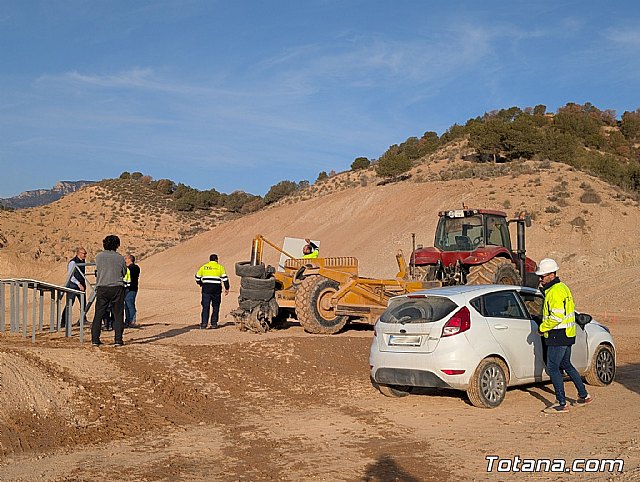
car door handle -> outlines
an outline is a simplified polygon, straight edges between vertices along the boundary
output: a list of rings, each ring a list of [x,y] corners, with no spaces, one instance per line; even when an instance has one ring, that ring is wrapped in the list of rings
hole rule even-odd
[[[494,328],[498,330],[507,330],[508,328],[508,326],[501,324],[496,324],[498,325],[494,325]]]

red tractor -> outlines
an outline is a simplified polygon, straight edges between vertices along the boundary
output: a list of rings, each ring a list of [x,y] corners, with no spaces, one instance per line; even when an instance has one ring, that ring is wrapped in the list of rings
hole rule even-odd
[[[525,256],[525,226],[531,226],[530,216],[522,214],[515,219],[507,220],[507,214],[501,211],[484,209],[469,209],[465,207],[460,210],[440,211],[434,246],[425,248],[419,245],[412,254],[410,264],[413,278],[425,281],[440,281],[444,286],[466,284],[502,284],[525,285],[534,287],[538,286],[538,279],[534,272],[537,267],[536,262]],[[517,224],[517,251],[512,250],[509,226],[512,222]]]

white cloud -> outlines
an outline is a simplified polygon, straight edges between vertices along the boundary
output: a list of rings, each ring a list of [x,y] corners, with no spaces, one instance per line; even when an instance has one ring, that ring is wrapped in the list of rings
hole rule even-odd
[[[72,71],[57,75],[43,75],[37,79],[36,83],[52,83],[67,84],[75,86],[81,85],[106,88],[130,88],[164,92],[182,94],[196,94],[203,89],[190,85],[170,82],[159,78],[154,70],[150,68],[133,68],[128,70],[109,75],[89,74],[76,71]]]
[[[442,82],[475,66],[490,52],[491,35],[481,29],[468,24],[450,29],[445,35],[435,38],[418,34],[411,40],[391,40],[378,36],[360,36],[350,39],[340,38],[331,43],[303,45],[266,60],[259,66],[265,71],[286,82],[287,90],[303,95],[320,91],[325,83],[340,82],[346,87],[361,88],[375,87],[392,83],[396,86],[433,81]]]
[[[604,33],[605,38],[614,43],[636,48],[640,48],[640,31],[636,28],[628,28],[626,29],[615,29],[617,30],[610,29]]]

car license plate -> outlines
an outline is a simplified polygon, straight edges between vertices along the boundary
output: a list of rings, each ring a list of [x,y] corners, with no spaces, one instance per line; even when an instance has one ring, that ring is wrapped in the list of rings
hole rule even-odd
[[[390,335],[389,340],[389,346],[421,346],[421,336],[417,335]]]

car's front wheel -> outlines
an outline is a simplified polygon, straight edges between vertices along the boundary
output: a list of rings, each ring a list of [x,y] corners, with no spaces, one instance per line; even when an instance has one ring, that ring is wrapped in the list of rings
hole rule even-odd
[[[597,347],[590,366],[585,375],[585,379],[588,384],[596,386],[606,386],[612,383],[614,379],[616,369],[614,352],[611,346],[602,344]]]
[[[498,358],[490,357],[481,361],[471,379],[467,394],[469,399],[474,406],[481,408],[494,408],[500,405],[504,399],[507,389],[507,376],[508,370],[503,361]]]

